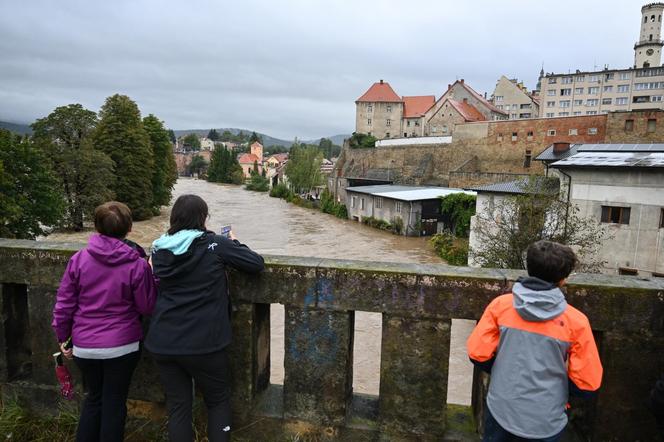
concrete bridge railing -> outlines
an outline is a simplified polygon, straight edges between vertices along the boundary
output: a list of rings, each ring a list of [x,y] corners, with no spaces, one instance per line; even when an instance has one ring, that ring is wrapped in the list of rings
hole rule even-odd
[[[478,319],[486,305],[497,295],[507,291],[520,272],[433,265],[415,265],[274,256],[267,256],[267,270],[258,277],[231,274],[231,289],[234,299],[232,361],[234,382],[233,405],[237,425],[254,421],[257,428],[268,423],[322,430],[332,435],[364,431],[391,440],[402,438],[440,440],[445,435],[448,418],[447,395],[451,318]],[[568,302],[585,312],[594,328],[605,371],[604,382],[597,399],[583,403],[572,403],[572,422],[585,439],[603,441],[654,440],[655,424],[642,403],[664,366],[664,281],[588,274],[573,276],[567,288]],[[50,325],[55,293],[68,259],[82,245],[12,240],[0,240],[0,272],[2,320],[0,331],[0,380],[4,397],[13,393],[46,410],[58,400],[51,355],[57,346]],[[355,395],[352,390],[354,311],[380,312],[383,316],[380,364],[380,389],[378,397]],[[285,305],[285,375],[283,388],[270,385],[270,303]],[[145,354],[132,383],[131,397],[136,403],[161,404],[164,398],[149,356]],[[473,410],[480,423],[487,379],[474,373]]]

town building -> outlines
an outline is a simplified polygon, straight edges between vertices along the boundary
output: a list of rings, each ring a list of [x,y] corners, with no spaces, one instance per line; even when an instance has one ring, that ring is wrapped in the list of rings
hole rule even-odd
[[[401,234],[409,236],[431,235],[439,232],[439,223],[444,223],[444,217],[441,213],[441,197],[456,193],[475,193],[458,189],[431,187],[387,185],[351,187],[346,188],[346,205],[350,219],[361,222],[363,218],[371,217],[378,220],[382,220],[394,225],[402,225]]]
[[[632,68],[622,69],[610,69],[606,66],[603,70],[587,71],[577,70],[573,73],[562,74],[548,73],[540,75],[540,117],[550,118],[555,117],[602,114],[613,111],[627,111],[653,108],[664,109],[664,68],[661,64],[661,51],[664,44],[661,39],[662,14],[664,10],[664,3],[651,3],[642,7],[640,36],[638,41],[634,46],[634,64]]]
[[[497,82],[491,98],[491,101],[497,108],[506,112],[511,120],[520,119],[537,118],[539,115],[539,99],[532,93],[528,91],[524,84],[516,79],[509,79],[503,75]]]
[[[605,226],[608,234],[599,252],[599,258],[603,263],[603,270],[607,273],[664,277],[664,144],[585,144],[572,146],[564,144],[550,147],[537,158],[550,163],[552,157],[562,158],[549,165],[551,175],[560,178],[562,194],[578,207],[580,216],[593,219]]]
[[[509,114],[495,106],[461,79],[450,85],[437,101],[434,95],[400,97],[387,82],[381,80],[373,85],[360,97],[356,100],[356,132],[372,135],[380,140],[393,138],[408,137],[451,136],[456,124],[471,122],[507,119]]]
[[[238,162],[243,169],[243,173],[245,178],[249,178],[252,172],[257,171],[258,173],[262,173],[263,167],[263,148],[262,144],[258,142],[254,142],[250,147],[250,152],[241,154],[238,157]]]

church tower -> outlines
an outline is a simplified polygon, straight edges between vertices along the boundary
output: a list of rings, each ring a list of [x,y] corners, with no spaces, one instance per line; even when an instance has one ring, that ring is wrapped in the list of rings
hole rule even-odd
[[[659,67],[661,64],[661,52],[664,45],[661,39],[662,15],[664,11],[664,3],[651,3],[642,7],[641,28],[639,41],[634,45],[635,55],[635,68]]]

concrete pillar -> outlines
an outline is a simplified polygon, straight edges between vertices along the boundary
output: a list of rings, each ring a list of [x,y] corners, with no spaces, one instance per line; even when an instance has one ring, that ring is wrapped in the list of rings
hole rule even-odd
[[[344,423],[347,405],[350,401],[352,386],[352,359],[354,312],[342,312],[309,308],[301,308],[287,305],[285,311],[285,368],[284,391],[284,417],[329,426],[339,426]]]
[[[445,411],[446,407],[451,325],[451,319],[416,319],[384,314],[383,318],[380,395],[379,402],[381,425],[381,432],[398,434],[412,434],[424,437],[442,437],[445,429]]]

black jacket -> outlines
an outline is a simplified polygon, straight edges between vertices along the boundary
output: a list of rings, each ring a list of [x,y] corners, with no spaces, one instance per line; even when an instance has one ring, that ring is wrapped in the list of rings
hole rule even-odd
[[[251,273],[261,272],[264,267],[264,261],[262,257],[237,241],[228,239],[207,231],[206,234],[194,240],[186,252],[180,255],[175,255],[169,250],[164,249],[154,252],[152,256],[154,274],[159,278],[159,291],[148,334],[145,343],[146,348],[153,353],[171,355],[181,355],[204,354],[221,350],[231,342],[231,329],[229,313],[228,281],[226,271],[228,267]]]

